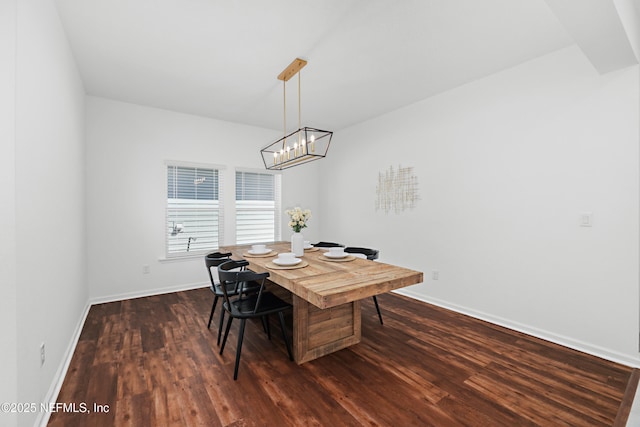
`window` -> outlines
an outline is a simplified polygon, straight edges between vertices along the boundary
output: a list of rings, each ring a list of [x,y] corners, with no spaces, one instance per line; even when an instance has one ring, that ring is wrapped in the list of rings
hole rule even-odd
[[[236,171],[236,244],[276,241],[280,239],[280,175],[278,174]]]
[[[167,257],[201,253],[217,249],[222,241],[223,228],[223,210],[221,192],[221,175],[219,170],[214,168],[183,166],[172,164],[167,166],[167,212],[166,217]]]

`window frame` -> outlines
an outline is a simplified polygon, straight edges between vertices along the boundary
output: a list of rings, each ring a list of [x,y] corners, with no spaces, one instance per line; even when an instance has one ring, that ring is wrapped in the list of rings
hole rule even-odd
[[[213,164],[189,162],[169,160],[165,160],[164,165],[165,184],[164,187],[164,207],[165,211],[164,234],[164,244],[165,260],[198,257],[217,250],[224,244],[224,233],[225,227],[224,222],[225,216],[225,202],[224,204],[225,192],[224,177],[226,173],[226,166],[217,164]],[[217,204],[217,220],[218,224],[217,237],[217,242],[211,247],[207,248],[176,252],[170,252],[170,221],[171,223],[170,214],[171,209],[169,201],[169,175],[170,167],[210,170],[217,171],[217,191],[218,195]],[[192,199],[183,199],[187,201]]]
[[[280,241],[282,233],[281,226],[282,204],[282,173],[279,171],[271,171],[262,169],[246,168],[235,168],[234,175],[234,186],[233,191],[234,207],[233,205],[235,221],[234,227],[235,231],[235,244],[243,244],[260,242],[261,243],[275,241]],[[237,173],[248,173],[266,175],[272,175],[274,178],[274,231],[272,239],[266,240],[261,240],[253,242],[243,242],[239,243],[238,228],[239,223],[238,219],[240,211],[248,211],[252,209],[244,208],[238,209],[237,188]],[[264,210],[256,207],[255,211]]]

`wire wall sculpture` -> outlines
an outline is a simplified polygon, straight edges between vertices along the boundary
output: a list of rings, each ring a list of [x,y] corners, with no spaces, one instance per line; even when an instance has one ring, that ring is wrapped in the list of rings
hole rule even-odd
[[[392,211],[398,214],[408,209],[414,209],[419,199],[417,176],[414,176],[413,167],[406,167],[404,168],[400,166],[396,169],[392,165],[385,172],[379,172],[376,193],[376,211],[384,211],[386,214]]]

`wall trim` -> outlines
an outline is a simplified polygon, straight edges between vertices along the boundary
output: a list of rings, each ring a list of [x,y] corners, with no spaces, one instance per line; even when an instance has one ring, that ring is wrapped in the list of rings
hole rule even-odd
[[[191,283],[147,290],[123,293],[91,298],[89,300],[89,304],[93,305],[131,299],[151,296],[196,289],[210,287],[210,282],[198,282],[196,283]]]
[[[87,302],[80,317],[65,353],[63,358],[53,378],[53,380],[47,393],[45,396],[44,401],[48,403],[55,403],[57,399],[67,373],[87,317],[91,306],[90,302]],[[38,416],[34,425],[45,427],[49,420],[51,413],[48,411],[39,411]]]
[[[640,368],[640,358],[633,358],[628,355],[610,350],[606,348],[590,344],[583,341],[573,339],[544,330],[536,328],[500,317],[491,315],[483,312],[471,309],[434,298],[428,298],[406,289],[392,291],[392,292],[462,314],[519,332],[576,350],[594,356],[631,367]]]

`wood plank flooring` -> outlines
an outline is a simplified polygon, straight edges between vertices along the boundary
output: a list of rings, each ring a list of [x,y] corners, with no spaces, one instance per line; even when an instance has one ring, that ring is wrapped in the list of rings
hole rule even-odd
[[[232,381],[238,324],[233,326],[223,356],[218,355],[217,328],[206,329],[212,298],[208,288],[96,305],[91,308],[58,399],[62,403],[86,404],[90,413],[56,411],[51,416],[49,426],[350,426],[367,425],[396,426],[611,426],[616,418],[633,369],[392,293],[378,296],[385,323],[380,325],[371,299],[362,302],[362,343],[299,366],[288,360],[276,318],[271,320],[272,338],[269,342],[259,322],[247,324],[238,380]],[[102,411],[94,412],[94,404],[102,405]],[[218,322],[218,307],[214,323]]]

